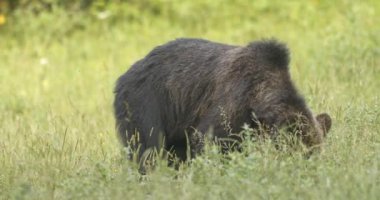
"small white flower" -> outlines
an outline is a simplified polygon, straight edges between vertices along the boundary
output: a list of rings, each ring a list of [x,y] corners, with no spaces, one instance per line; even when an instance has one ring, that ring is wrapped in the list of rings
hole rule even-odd
[[[107,11],[102,11],[104,12],[98,12],[97,15],[98,19],[103,20],[109,17],[110,15],[111,14]]]
[[[49,62],[47,58],[41,58],[40,60],[40,64],[43,65],[47,65]]]

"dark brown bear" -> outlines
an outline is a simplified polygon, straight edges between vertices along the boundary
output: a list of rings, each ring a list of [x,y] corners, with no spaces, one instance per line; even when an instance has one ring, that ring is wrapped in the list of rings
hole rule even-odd
[[[147,150],[158,150],[162,148],[173,153],[182,160],[187,159],[186,152],[189,145],[192,158],[203,149],[203,144],[198,136],[211,131],[216,139],[224,139],[232,137],[231,133],[239,133],[245,123],[255,129],[259,127],[267,127],[272,137],[276,136],[276,130],[300,120],[303,124],[292,130],[298,134],[305,145],[311,148],[320,146],[324,137],[331,127],[331,120],[328,114],[321,114],[314,117],[302,98],[298,93],[291,80],[288,68],[289,60],[289,54],[286,46],[274,40],[266,40],[253,42],[244,47],[222,44],[200,39],[177,39],[154,49],[144,58],[135,63],[129,70],[118,79],[115,91],[115,98],[114,105],[117,129],[123,144],[138,152],[138,159],[143,158]]]

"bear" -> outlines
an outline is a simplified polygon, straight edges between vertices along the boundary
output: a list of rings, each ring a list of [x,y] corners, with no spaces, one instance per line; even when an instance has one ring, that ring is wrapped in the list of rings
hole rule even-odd
[[[156,47],[146,56],[132,65],[129,70],[118,78],[115,89],[114,110],[118,135],[123,145],[137,152],[137,161],[141,163],[148,151],[163,149],[167,152],[171,152],[182,161],[192,158],[201,153],[204,145],[202,141],[206,133],[211,133],[216,140],[230,139],[239,140],[234,133],[239,133],[246,124],[255,130],[265,126],[270,138],[275,138],[280,128],[301,120],[301,125],[291,130],[292,134],[297,132],[300,139],[308,148],[319,148],[331,127],[331,117],[326,113],[314,116],[292,82],[289,71],[290,54],[286,45],[274,39],[267,39],[251,42],[245,46],[223,44],[202,39],[188,38],[180,38]],[[131,152],[128,157],[132,159]]]

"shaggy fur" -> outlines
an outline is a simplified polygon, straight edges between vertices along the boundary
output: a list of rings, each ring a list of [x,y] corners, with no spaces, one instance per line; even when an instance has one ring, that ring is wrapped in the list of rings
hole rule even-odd
[[[293,85],[288,71],[289,53],[285,45],[274,40],[268,40],[253,42],[244,47],[222,44],[199,39],[178,39],[155,48],[144,58],[135,63],[129,70],[118,79],[115,91],[114,107],[117,127],[120,138],[124,145],[129,146],[134,150],[138,150],[138,159],[141,159],[146,150],[163,148],[174,153],[182,160],[186,159],[187,144],[189,140],[192,158],[203,149],[202,136],[210,130],[217,139],[233,138],[232,133],[240,133],[244,122],[257,129],[260,123],[271,128],[278,128],[300,119],[304,125],[297,130],[302,132],[301,136],[304,143],[310,147],[319,145],[331,126],[331,119],[326,113],[315,118]],[[274,137],[276,132],[270,132]]]

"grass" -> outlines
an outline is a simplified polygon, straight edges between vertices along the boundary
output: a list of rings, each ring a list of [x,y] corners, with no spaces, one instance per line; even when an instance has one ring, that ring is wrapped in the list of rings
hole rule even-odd
[[[218,199],[380,199],[380,193],[380,54],[379,21],[380,3],[376,1],[323,0],[307,1],[227,1],[222,4],[215,0],[200,0],[177,2],[157,0],[143,6],[136,2],[108,8],[109,17],[104,19],[96,12],[66,12],[58,7],[51,12],[44,12],[37,16],[27,11],[14,13],[0,29],[0,199]],[[262,38],[275,37],[287,43],[292,50],[291,72],[293,79],[314,112],[327,112],[333,117],[333,127],[326,141],[324,151],[308,160],[297,154],[289,155],[273,150],[273,145],[265,144],[259,147],[248,143],[247,156],[232,152],[230,160],[226,160],[211,146],[189,166],[183,166],[178,172],[166,166],[165,161],[159,161],[156,170],[142,181],[134,164],[127,161],[116,136],[112,111],[113,89],[115,81],[132,63],[146,55],[153,47],[177,37],[199,37],[221,42],[244,45],[250,41]]]

